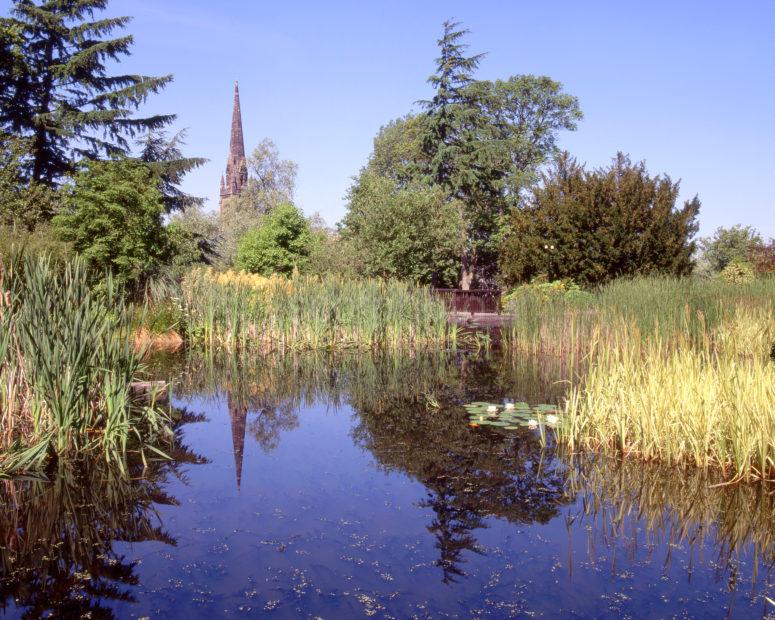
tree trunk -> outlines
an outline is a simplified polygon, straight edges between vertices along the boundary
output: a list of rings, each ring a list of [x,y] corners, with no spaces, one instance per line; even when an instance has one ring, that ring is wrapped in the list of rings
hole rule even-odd
[[[475,261],[473,255],[467,252],[465,252],[462,257],[462,266],[460,284],[460,289],[465,290],[471,290],[474,278],[475,271],[474,268]]]

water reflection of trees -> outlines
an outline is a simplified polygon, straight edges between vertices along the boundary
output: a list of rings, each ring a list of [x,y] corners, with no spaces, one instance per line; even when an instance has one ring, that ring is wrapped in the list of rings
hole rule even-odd
[[[461,404],[474,400],[501,400],[504,396],[535,402],[557,401],[566,388],[556,380],[561,373],[558,367],[525,360],[492,360],[475,355],[441,353],[396,357],[361,355],[304,355],[255,358],[193,359],[176,388],[179,394],[217,397],[225,393],[232,427],[237,485],[241,483],[245,432],[249,430],[265,451],[276,447],[281,433],[296,426],[299,406],[322,402],[335,407],[347,402],[357,414],[353,435],[357,444],[373,453],[379,465],[388,470],[398,470],[423,482],[429,493],[421,504],[433,511],[434,517],[428,528],[435,538],[444,581],[452,581],[463,574],[465,551],[479,552],[475,534],[488,516],[500,516],[515,522],[546,522],[557,514],[558,506],[566,502],[564,464],[552,457],[553,448],[543,451],[537,437],[528,431],[517,436],[469,428]]]
[[[462,353],[386,357],[366,355],[305,355],[221,360],[198,359],[188,365],[178,389],[181,394],[227,394],[235,444],[235,460],[241,460],[246,429],[266,451],[278,446],[282,433],[298,426],[298,407],[323,402],[333,407],[348,403],[354,410],[353,440],[373,455],[379,467],[408,475],[424,484],[427,493],[421,504],[434,513],[427,530],[434,536],[444,581],[453,581],[463,575],[466,553],[480,553],[476,533],[491,516],[517,523],[545,523],[567,510],[569,529],[592,537],[589,546],[629,544],[628,534],[636,519],[646,534],[645,543],[662,542],[669,555],[674,544],[712,547],[717,564],[733,574],[738,557],[751,548],[767,572],[775,563],[775,489],[759,486],[714,487],[714,482],[698,472],[594,459],[568,461],[551,444],[542,450],[537,434],[526,431],[514,433],[467,427],[465,412],[457,405],[475,400],[497,401],[505,396],[534,403],[559,401],[566,389],[566,367],[552,359],[487,358]]]
[[[173,460],[150,461],[147,468],[140,462],[131,463],[128,476],[118,474],[101,464],[86,461],[60,466],[50,473],[50,480],[0,480],[0,604],[4,610],[12,599],[26,617],[77,617],[112,618],[110,602],[133,601],[133,587],[138,584],[134,564],[113,549],[116,542],[155,541],[174,546],[176,542],[164,529],[157,511],[158,506],[177,504],[164,488],[172,477],[184,477],[183,466],[203,462],[202,458],[188,451],[180,440],[181,425],[199,419],[185,412],[180,412],[176,440],[170,449]]]
[[[554,457],[554,446],[542,447],[537,436],[531,432],[508,433],[469,428],[465,414],[458,405],[474,400],[498,401],[505,397],[529,398],[534,401],[554,400],[557,396],[534,382],[536,375],[522,374],[507,366],[493,364],[481,359],[464,359],[448,368],[425,386],[438,406],[429,407],[428,391],[390,390],[389,385],[410,385],[423,371],[410,364],[401,369],[393,368],[401,377],[389,376],[388,382],[352,398],[351,404],[359,415],[353,434],[355,441],[374,455],[378,464],[387,471],[399,471],[419,480],[428,492],[421,505],[432,510],[434,517],[427,530],[434,536],[439,556],[437,561],[444,583],[454,582],[464,574],[465,552],[480,553],[475,531],[486,526],[485,519],[493,516],[517,523],[546,522],[558,514],[559,507],[572,500],[566,492],[566,465]]]

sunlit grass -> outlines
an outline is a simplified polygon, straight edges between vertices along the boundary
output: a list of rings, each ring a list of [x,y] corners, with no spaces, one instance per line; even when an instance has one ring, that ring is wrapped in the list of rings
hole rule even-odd
[[[657,333],[644,336],[635,320],[616,322],[593,333],[588,369],[581,383],[571,390],[558,433],[560,439],[572,449],[611,449],[623,455],[673,464],[689,464],[702,468],[720,468],[729,480],[775,479],[775,365],[770,359],[770,348],[775,335],[773,314],[765,309],[739,306],[736,312],[690,337],[665,338]]]
[[[396,348],[444,344],[455,339],[456,331],[448,325],[444,306],[428,289],[401,282],[368,279],[354,280],[331,276],[324,277],[296,276],[290,279],[275,277],[266,278],[237,272],[219,273],[209,269],[194,269],[184,279],[182,285],[182,302],[190,340],[210,348],[245,349],[273,351],[357,348]]]

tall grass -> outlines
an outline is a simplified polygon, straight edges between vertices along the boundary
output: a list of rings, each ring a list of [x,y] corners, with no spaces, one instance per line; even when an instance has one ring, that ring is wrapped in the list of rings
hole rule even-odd
[[[688,346],[701,346],[708,334],[722,324],[731,321],[741,311],[759,311],[771,314],[775,311],[775,278],[761,278],[748,283],[732,283],[717,279],[649,277],[644,278],[616,280],[589,295],[574,297],[560,295],[548,296],[526,286],[523,294],[512,295],[507,310],[515,316],[511,326],[504,331],[504,341],[514,350],[563,355],[587,353],[594,342],[617,347],[627,344],[622,342],[622,325],[626,326],[625,338],[642,340],[658,336],[665,342]]]
[[[140,370],[140,355],[133,350],[130,315],[111,278],[107,276],[99,289],[91,288],[85,264],[79,259],[56,268],[47,258],[28,259],[13,258],[0,268],[0,439],[0,473],[40,470],[53,458],[63,459],[95,453],[123,468],[128,450],[146,448],[158,453],[152,443],[168,434],[168,420],[165,414],[153,406],[133,401],[131,383]]]
[[[186,319],[188,338],[209,348],[246,349],[269,351],[336,349],[357,347],[394,349],[444,344],[457,333],[448,325],[444,305],[427,289],[396,281],[354,280],[331,276],[322,277],[298,276],[288,279],[278,277],[264,278],[236,272],[218,273],[209,269],[194,269],[183,279],[181,301]]]
[[[720,469],[728,480],[775,479],[775,366],[770,359],[775,333],[775,279],[763,279],[747,284],[687,279],[652,278],[612,283],[590,296],[570,301],[564,298],[541,299],[534,295],[519,295],[511,309],[518,313],[508,341],[515,349],[562,355],[567,360],[583,358],[584,377],[570,390],[558,436],[570,449],[603,449],[642,459]]]

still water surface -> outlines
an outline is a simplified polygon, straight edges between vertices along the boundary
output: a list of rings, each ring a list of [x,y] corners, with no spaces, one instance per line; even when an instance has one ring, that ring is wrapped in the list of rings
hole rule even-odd
[[[178,432],[181,447],[174,463],[155,464],[145,476],[126,483],[89,468],[61,472],[51,483],[3,482],[1,614],[16,617],[212,618],[216,617],[321,618],[696,617],[774,617],[765,597],[775,598],[775,490],[764,487],[711,487],[714,481],[692,472],[591,459],[569,461],[528,429],[514,432],[469,427],[462,404],[476,400],[527,400],[532,404],[556,402],[565,388],[560,369],[546,361],[490,359],[461,354],[397,358],[305,356],[246,361],[193,360],[164,370],[173,378],[175,405],[186,412]]]

